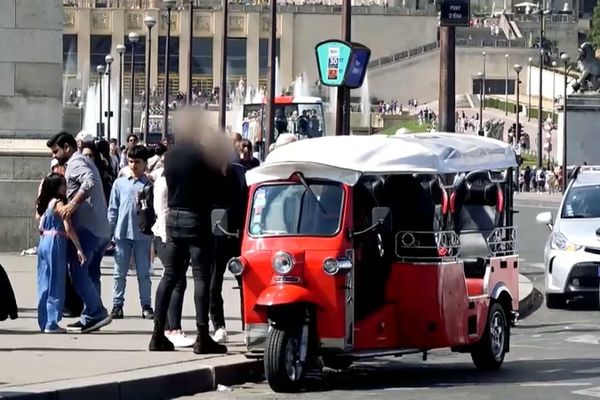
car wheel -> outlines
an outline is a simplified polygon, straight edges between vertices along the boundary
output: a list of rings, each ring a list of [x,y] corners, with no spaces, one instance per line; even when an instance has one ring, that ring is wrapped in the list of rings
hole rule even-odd
[[[552,309],[561,309],[566,307],[566,296],[563,294],[546,294],[546,302],[547,308]]]

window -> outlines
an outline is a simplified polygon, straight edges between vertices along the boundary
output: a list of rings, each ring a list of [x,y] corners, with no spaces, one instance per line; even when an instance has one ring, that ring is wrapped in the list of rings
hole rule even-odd
[[[78,46],[77,35],[69,35],[65,34],[63,37],[63,74],[73,75],[77,74],[77,58]]]
[[[134,65],[136,73],[145,73],[146,41],[145,36],[140,36],[138,41],[135,45],[135,60]],[[124,41],[126,51],[123,56],[124,58],[124,73],[130,73],[131,69],[132,43],[129,41],[128,36],[125,36]]]
[[[268,72],[269,39],[261,38],[259,41],[259,75],[267,76]],[[280,39],[276,39],[276,57],[280,60]]]
[[[341,185],[326,183],[309,183],[310,191],[300,184],[296,183],[273,185],[265,185],[258,188],[254,195],[249,223],[249,231],[252,236],[273,236],[280,235],[284,236],[299,235],[322,236],[334,236],[339,229],[343,200],[343,191]]]
[[[562,213],[562,218],[600,218],[600,185],[594,185],[592,186],[574,187],[567,193]]]
[[[179,73],[179,37],[175,37],[171,36],[169,40],[169,64],[169,73]],[[158,71],[161,75],[165,73],[165,58],[166,40],[166,36],[159,36],[158,59]]]
[[[213,75],[213,38],[206,38],[193,38],[192,59],[192,73],[199,75]]]
[[[246,38],[227,38],[227,73],[229,76],[246,77]]]
[[[110,35],[91,35],[90,40],[90,71],[92,75],[96,74],[96,69],[98,65],[105,65],[105,56],[111,53],[112,39]]]

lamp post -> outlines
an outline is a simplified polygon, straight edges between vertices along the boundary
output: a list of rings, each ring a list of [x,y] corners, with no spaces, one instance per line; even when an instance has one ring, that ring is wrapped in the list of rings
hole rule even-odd
[[[484,73],[480,72],[477,75],[479,79],[480,83],[480,103],[479,122],[479,126],[478,135],[480,136],[484,136],[483,127],[483,99],[484,91],[483,86],[485,82],[485,77]]]
[[[195,0],[190,0],[190,11],[189,34],[189,38],[188,71],[188,79],[187,98],[187,102],[188,106],[191,106],[193,97],[192,94],[193,84],[192,80],[193,72],[193,59],[192,61],[193,53],[193,43],[194,15],[194,4]]]
[[[106,113],[107,121],[107,137],[110,141],[111,135],[111,122],[110,120],[112,116],[111,105],[111,65],[115,59],[110,54],[105,56],[106,68],[106,74],[108,79],[107,88],[107,109]]]
[[[543,90],[542,86],[543,80],[544,56],[544,51],[542,47],[540,50],[539,81],[538,106],[538,124],[537,147],[537,151],[538,155],[537,160],[537,165],[538,169],[542,167],[543,162],[543,156],[542,152],[543,146],[542,142],[543,138],[542,133],[543,122],[542,109]],[[541,17],[543,20],[543,11]]]
[[[228,30],[228,6],[229,0],[222,0],[222,32],[221,43],[222,41],[221,50],[221,69],[219,99],[219,129],[223,132],[225,132],[226,124],[227,98],[227,64]]]
[[[176,0],[162,0],[167,10],[167,33],[165,47],[165,72],[164,95],[163,123],[162,139],[164,140],[167,136],[168,128],[169,106],[169,80],[170,58],[170,45],[171,23],[171,9],[176,5]]]
[[[516,80],[516,131],[514,138],[516,146],[512,146],[520,150],[520,124],[519,118],[520,110],[520,73],[522,70],[522,66],[518,64],[514,64],[514,69],[517,75]],[[517,164],[516,172],[517,180],[516,178],[517,184],[517,191],[520,191],[520,186],[519,182],[520,178],[519,166]],[[518,155],[521,155],[519,150]]]
[[[117,120],[118,118],[117,125],[117,139],[119,147],[121,144],[122,116],[122,106],[123,98],[122,100],[123,90],[122,84],[123,80],[123,74],[124,64],[123,55],[126,51],[126,47],[122,44],[118,44],[116,48],[117,52],[119,55],[119,81],[118,108],[117,113],[118,111]]]
[[[566,192],[568,172],[567,174],[567,126],[567,77],[568,69],[570,58],[568,54],[564,53],[561,56],[561,60],[564,65],[564,89],[563,112],[563,138],[562,171],[562,192],[565,193]]]
[[[139,40],[139,34],[135,32],[131,32],[128,36],[129,40],[131,44],[131,73],[130,75],[131,79],[131,83],[130,104],[130,134],[133,134],[134,128],[134,102],[135,80],[135,45]]]
[[[483,79],[482,77],[483,87],[482,92],[481,101],[483,105],[483,108],[485,108],[485,103],[484,105],[485,99],[485,94],[486,74],[486,52],[484,51],[482,52],[483,68]]]
[[[505,54],[506,66],[506,72],[505,91],[505,116],[508,116],[508,92],[509,72],[509,54]]]
[[[150,95],[150,87],[152,59],[151,54],[152,56],[152,29],[156,23],[156,19],[151,16],[145,16],[144,22],[147,28],[147,50],[146,73],[146,79],[145,102],[145,109],[144,138],[147,142],[149,133],[149,117]]]
[[[556,111],[555,102],[556,97],[555,90],[556,68],[559,64],[555,61],[552,62],[553,72],[553,76],[552,95],[552,118],[553,124],[555,121],[555,115]]]
[[[531,117],[531,70],[533,61],[533,57],[529,57],[528,60],[528,66],[529,64],[528,73],[528,98],[529,96],[528,105],[528,111],[527,113],[528,117],[528,121],[530,121]]]
[[[102,138],[103,134],[103,106],[102,85],[103,77],[105,70],[104,65],[98,65],[96,69],[99,76],[99,81],[98,85],[99,89],[99,121],[97,127],[97,138]]]

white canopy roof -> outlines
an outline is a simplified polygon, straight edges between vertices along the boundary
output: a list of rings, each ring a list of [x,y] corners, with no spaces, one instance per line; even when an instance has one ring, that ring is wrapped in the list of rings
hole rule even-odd
[[[517,166],[514,150],[509,144],[493,139],[463,134],[424,133],[392,136],[375,135],[371,136],[329,136],[298,141],[278,148],[269,154],[264,164],[246,173],[248,185],[273,180],[288,179],[294,172],[302,172],[306,178],[323,178],[354,185],[363,174],[453,173],[484,169],[494,170]]]

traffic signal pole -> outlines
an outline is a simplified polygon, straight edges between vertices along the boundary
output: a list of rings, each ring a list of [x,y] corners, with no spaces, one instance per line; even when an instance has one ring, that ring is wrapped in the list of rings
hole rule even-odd
[[[336,121],[336,135],[349,135],[350,131],[350,90],[342,85],[337,88]],[[343,0],[342,7],[342,40],[349,42],[351,41],[351,16],[352,12],[351,7],[351,0]]]
[[[455,27],[451,26],[442,26],[440,29],[440,64],[439,87],[439,125],[438,130],[442,132],[455,132]]]

